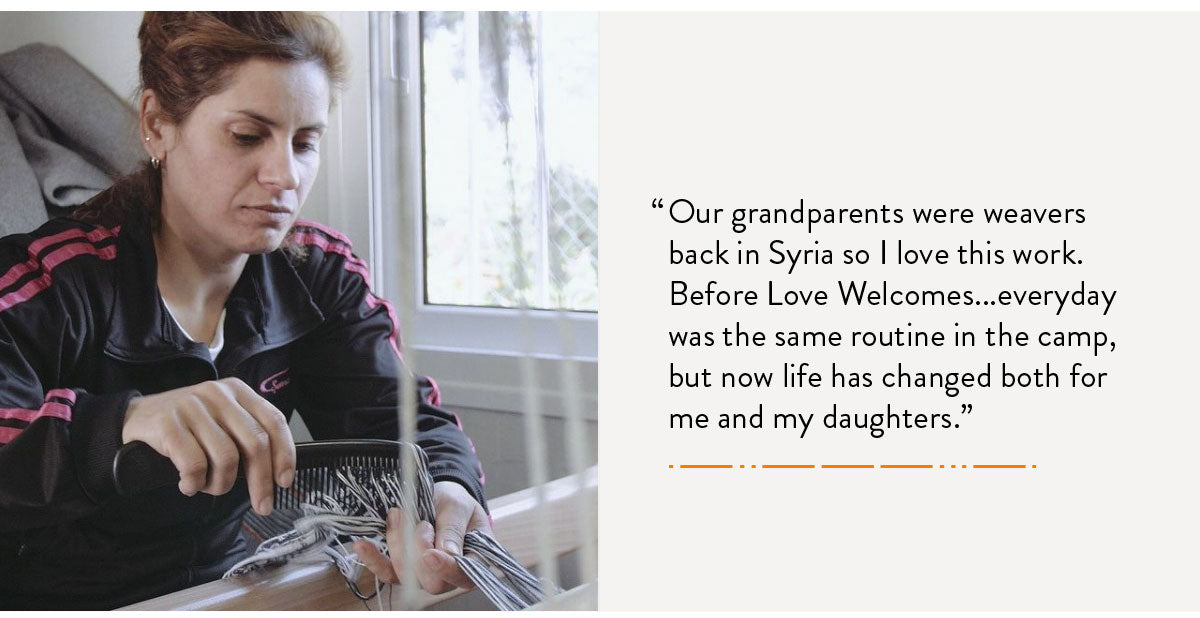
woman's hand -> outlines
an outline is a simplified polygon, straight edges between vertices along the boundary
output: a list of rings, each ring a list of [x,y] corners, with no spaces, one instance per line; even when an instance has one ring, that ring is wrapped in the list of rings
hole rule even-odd
[[[462,555],[465,533],[478,530],[490,536],[492,532],[487,513],[463,486],[451,481],[441,481],[434,484],[434,503],[437,528],[422,520],[414,526],[408,515],[399,509],[392,509],[388,515],[387,541],[390,557],[382,555],[372,544],[357,540],[354,547],[361,561],[383,582],[396,583],[400,580],[398,574],[404,571],[404,539],[406,534],[414,535],[417,561],[415,568],[417,578],[422,588],[432,594],[439,594],[457,587],[467,589],[474,588],[473,583],[458,567],[452,556]]]
[[[226,378],[133,399],[127,408],[122,435],[123,443],[141,440],[171,460],[180,473],[179,491],[190,496],[198,492],[219,495],[228,492],[236,481],[239,461],[243,463],[252,505],[259,514],[268,515],[272,510],[274,483],[287,487],[293,481],[296,463],[295,448],[285,416],[238,378]]]

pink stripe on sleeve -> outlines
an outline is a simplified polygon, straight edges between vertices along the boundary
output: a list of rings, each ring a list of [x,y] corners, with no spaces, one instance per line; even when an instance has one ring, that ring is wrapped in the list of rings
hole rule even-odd
[[[352,244],[348,237],[339,231],[323,224],[310,220],[297,220],[294,225],[296,227],[311,227],[348,245]]]
[[[389,336],[389,341],[395,352],[402,362],[403,360],[403,355],[401,351],[398,338],[399,326],[397,317],[391,304],[387,301],[377,297],[372,293],[368,292],[366,299],[367,306],[373,309],[381,305],[384,307],[391,323],[391,332]]]
[[[345,270],[361,275],[369,284],[370,278],[369,270],[365,262],[353,254],[349,246],[339,243],[333,243],[323,236],[309,232],[296,232],[291,238],[296,242],[313,246],[327,253],[336,253],[346,258]]]
[[[429,382],[431,386],[430,396],[428,402],[430,405],[437,406],[441,406],[440,388],[434,379],[427,375],[426,378]],[[461,422],[459,422],[459,427],[461,430]]]
[[[73,391],[68,389],[54,389],[46,394],[44,405],[37,409],[10,408],[0,409],[0,419],[13,419],[31,423],[42,417],[58,418],[69,422],[72,417],[72,406],[55,401],[49,401],[53,398],[70,400],[71,404],[75,402],[75,395]],[[0,427],[0,444],[6,444],[16,438],[25,428],[7,427]]]
[[[93,243],[117,235],[120,231],[120,226],[112,228],[98,228],[85,234],[81,229],[70,229],[48,237],[37,240],[30,244],[27,250],[30,257],[27,261],[11,267],[0,279],[0,289],[10,286],[22,277],[41,267],[46,268],[38,259],[37,255],[45,248],[63,241],[75,238],[84,239]],[[59,251],[55,251],[52,255]]]
[[[42,275],[29,281],[17,290],[0,298],[0,311],[3,311],[32,298],[49,287],[51,283],[51,273],[54,268],[63,262],[80,255],[94,255],[103,260],[113,260],[116,256],[116,245],[109,245],[102,248],[98,248],[92,245],[80,243],[62,247],[52,252],[41,263]]]
[[[71,409],[68,405],[56,402],[48,402],[38,409],[22,409],[16,408],[4,409],[0,409],[0,419],[15,419],[28,422],[32,422],[38,418],[45,416],[53,417],[68,421],[71,421]]]
[[[51,389],[46,395],[45,399],[48,401],[52,398],[58,398],[67,400],[70,404],[74,404],[76,401],[76,395],[74,391],[75,390],[58,388],[60,389]]]

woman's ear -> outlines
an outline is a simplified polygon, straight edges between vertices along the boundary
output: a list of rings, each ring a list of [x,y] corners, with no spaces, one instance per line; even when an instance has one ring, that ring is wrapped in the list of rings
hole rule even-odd
[[[153,90],[147,89],[141,93],[139,104],[139,124],[140,142],[149,157],[159,160],[163,159],[169,147],[168,140],[168,124],[156,94]]]

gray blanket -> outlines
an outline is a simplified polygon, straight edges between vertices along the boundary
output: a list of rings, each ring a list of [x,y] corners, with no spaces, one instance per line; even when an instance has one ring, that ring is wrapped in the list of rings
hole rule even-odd
[[[136,140],[136,117],[131,107],[61,49],[41,44],[31,44],[0,55],[0,106],[4,113],[0,118],[0,236],[32,230],[50,217],[64,213],[109,186],[116,176],[132,171],[145,155]]]

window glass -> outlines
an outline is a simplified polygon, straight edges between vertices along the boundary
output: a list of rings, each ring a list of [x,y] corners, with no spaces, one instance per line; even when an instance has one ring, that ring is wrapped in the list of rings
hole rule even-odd
[[[425,291],[427,303],[438,304],[596,311],[598,307],[597,70],[597,19],[594,13],[475,12],[424,12],[421,17],[424,184]]]

